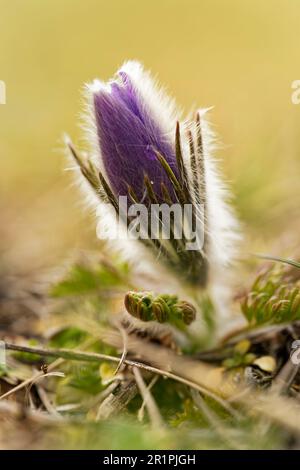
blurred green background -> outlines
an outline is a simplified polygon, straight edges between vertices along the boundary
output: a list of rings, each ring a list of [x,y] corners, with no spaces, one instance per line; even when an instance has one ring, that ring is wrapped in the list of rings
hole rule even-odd
[[[126,59],[138,59],[154,72],[187,113],[191,108],[214,106],[210,116],[221,141],[218,157],[222,157],[224,172],[233,189],[236,207],[244,225],[246,240],[242,250],[246,253],[258,249],[270,252],[272,244],[281,244],[276,253],[297,243],[299,201],[300,107],[291,103],[291,82],[299,78],[299,44],[300,0],[4,0],[0,0],[0,79],[7,83],[7,105],[0,105],[0,144],[1,166],[0,207],[1,215],[0,238],[2,255],[17,265],[43,263],[66,254],[66,250],[95,244],[95,230],[91,215],[82,210],[80,191],[72,184],[72,176],[64,171],[66,163],[63,153],[62,134],[67,131],[78,143],[81,133],[78,124],[82,104],[81,90],[84,83],[96,77],[108,79]]]

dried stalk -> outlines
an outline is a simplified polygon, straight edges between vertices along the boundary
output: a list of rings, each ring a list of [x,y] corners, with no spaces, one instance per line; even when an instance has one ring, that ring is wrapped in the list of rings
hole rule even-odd
[[[101,404],[98,410],[96,421],[107,419],[121,412],[129,403],[136,395],[138,391],[135,380],[126,380],[128,381],[123,381],[118,384],[115,389]]]
[[[144,381],[140,371],[137,367],[133,367],[133,372],[136,382],[148,411],[149,417],[151,421],[153,428],[160,429],[164,427],[164,423],[156,403],[149,389],[146,385]]]

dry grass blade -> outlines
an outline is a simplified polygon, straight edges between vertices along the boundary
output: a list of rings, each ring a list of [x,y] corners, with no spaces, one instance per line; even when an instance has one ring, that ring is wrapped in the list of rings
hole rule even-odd
[[[36,385],[36,389],[40,399],[44,407],[50,415],[52,415],[59,419],[62,419],[62,416],[60,414],[53,405],[50,400],[47,393],[44,388],[39,385]]]
[[[123,343],[123,350],[121,358],[119,363],[114,372],[114,375],[118,375],[117,374],[121,368],[127,355],[128,350],[127,346],[128,342],[128,337],[126,332],[122,326],[121,325],[117,325],[118,330],[119,330],[122,337]]]
[[[4,394],[0,396],[0,400],[3,400],[7,398],[18,391],[31,385],[31,383],[38,379],[43,377],[45,375],[43,371],[39,372],[37,372],[30,378],[22,382]],[[48,371],[50,371],[58,367],[64,362],[63,359],[58,359],[48,366]]]
[[[26,390],[25,399],[25,403],[29,400],[31,389],[33,385],[47,377],[57,377],[64,378],[65,376],[66,375],[62,372],[57,372],[53,371],[55,372],[48,372],[33,379],[29,385]]]
[[[133,367],[133,373],[138,387],[141,394],[146,407],[148,411],[149,417],[154,428],[161,429],[164,427],[164,423],[160,414],[159,410],[155,401],[151,393],[149,388],[147,388],[140,371],[137,367]]]
[[[138,419],[139,421],[143,421],[144,415],[145,403],[144,399],[142,403],[142,404],[138,412]],[[147,390],[151,391],[152,388],[155,384],[158,381],[159,377],[158,375],[154,375],[152,379],[148,385],[147,388]]]

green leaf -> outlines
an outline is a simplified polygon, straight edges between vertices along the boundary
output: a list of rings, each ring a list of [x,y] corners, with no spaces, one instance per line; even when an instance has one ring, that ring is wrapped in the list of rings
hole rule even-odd
[[[241,304],[241,309],[251,327],[255,327],[268,324],[272,324],[289,323],[300,319],[300,286],[299,281],[293,282],[287,282],[283,269],[278,269],[277,267],[273,267],[266,272],[258,276],[252,286],[251,290],[244,298]]]
[[[50,294],[54,297],[61,297],[79,295],[98,292],[104,289],[121,286],[127,284],[128,268],[128,264],[125,263],[115,266],[108,264],[101,264],[93,267],[76,264],[71,267],[65,278],[60,281],[52,287]]]
[[[48,346],[55,348],[73,348],[83,343],[87,337],[87,333],[78,328],[74,327],[70,327],[62,330],[55,334],[51,339]]]

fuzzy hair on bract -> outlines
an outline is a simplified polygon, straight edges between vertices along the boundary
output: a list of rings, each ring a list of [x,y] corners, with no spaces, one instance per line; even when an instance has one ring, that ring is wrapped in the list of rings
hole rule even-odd
[[[126,73],[143,108],[143,113],[150,115],[160,128],[165,140],[174,146],[174,139],[176,123],[180,121],[181,133],[182,155],[188,178],[192,196],[194,201],[199,201],[199,194],[195,193],[192,182],[194,177],[190,167],[190,150],[188,133],[196,140],[200,124],[190,119],[182,121],[182,113],[177,107],[174,100],[168,97],[165,91],[137,61],[127,61],[119,70],[115,78],[106,83],[97,80],[85,86],[85,109],[83,117],[83,125],[89,158],[96,169],[102,172],[106,180],[110,183],[108,174],[103,159],[97,127],[94,96],[102,90],[109,94],[115,81],[121,86],[120,74]],[[216,147],[214,134],[207,119],[207,110],[199,110],[198,114],[200,118],[203,150],[204,174],[197,175],[199,187],[205,186],[205,201],[206,209],[203,221],[207,243],[203,254],[209,265],[208,288],[215,293],[219,291],[217,287],[226,285],[227,269],[237,257],[240,237],[239,225],[236,219],[230,204],[230,193],[220,174],[214,155]],[[138,266],[141,271],[152,272],[156,279],[162,276],[169,281],[165,283],[157,282],[162,291],[170,292],[176,285],[182,287],[181,281],[168,270],[161,261],[161,256],[158,252],[155,256],[144,246],[136,241],[128,240],[125,235],[109,242],[114,250],[119,247],[127,260]],[[80,178],[84,191],[88,196],[89,203],[95,210],[102,235],[108,234],[114,229],[115,220],[113,211],[106,205],[101,203],[98,196],[82,178]]]

